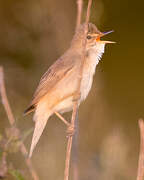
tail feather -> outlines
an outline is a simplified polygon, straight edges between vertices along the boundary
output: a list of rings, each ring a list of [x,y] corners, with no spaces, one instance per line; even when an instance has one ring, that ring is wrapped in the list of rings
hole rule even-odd
[[[24,116],[30,113],[31,111],[32,113],[35,109],[35,105],[32,105],[28,107],[24,112]]]
[[[32,155],[33,151],[37,144],[40,138],[40,136],[41,136],[44,129],[48,120],[52,113],[50,113],[52,112],[47,110],[46,112],[40,111],[40,109],[36,109],[36,111],[34,115],[35,127],[32,140],[30,151],[29,156],[30,158]]]

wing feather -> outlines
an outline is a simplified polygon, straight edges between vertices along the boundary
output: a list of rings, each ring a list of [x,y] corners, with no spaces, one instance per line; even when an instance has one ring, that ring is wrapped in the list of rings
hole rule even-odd
[[[74,71],[72,70],[76,68],[72,68],[79,62],[78,59],[79,57],[75,55],[71,56],[71,57],[69,60],[68,57],[69,57],[67,53],[66,55],[56,61],[47,71],[42,77],[37,88],[35,92],[32,100],[30,106],[34,106],[38,103],[41,98],[45,96],[48,92],[54,88],[57,83],[65,77],[65,75]]]

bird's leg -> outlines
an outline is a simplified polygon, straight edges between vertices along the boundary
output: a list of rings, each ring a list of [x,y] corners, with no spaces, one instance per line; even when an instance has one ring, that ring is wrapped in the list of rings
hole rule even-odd
[[[62,119],[62,123],[63,121],[69,128],[70,124],[70,123],[65,120],[65,119],[60,113],[56,112],[55,113],[59,118],[61,121]]]
[[[54,113],[59,117],[60,121],[61,119],[63,123],[64,122],[67,126],[67,131],[66,131],[68,135],[67,134],[67,138],[68,136],[72,136],[74,133],[74,126],[72,126],[69,122],[68,123],[65,119],[60,113],[56,112]]]

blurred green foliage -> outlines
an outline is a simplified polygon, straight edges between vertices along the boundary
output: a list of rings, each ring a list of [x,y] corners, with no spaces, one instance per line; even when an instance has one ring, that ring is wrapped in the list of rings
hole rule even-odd
[[[9,172],[15,179],[16,180],[24,180],[24,178],[22,174],[17,170],[9,170]]]

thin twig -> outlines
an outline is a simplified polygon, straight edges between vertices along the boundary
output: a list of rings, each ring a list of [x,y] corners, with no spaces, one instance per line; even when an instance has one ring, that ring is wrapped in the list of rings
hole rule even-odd
[[[2,100],[2,102],[4,106],[6,113],[8,117],[8,121],[9,120],[11,126],[13,126],[15,122],[14,116],[13,115],[9,104],[8,101],[5,88],[4,81],[3,69],[4,68],[0,67],[0,92]]]
[[[75,122],[78,109],[78,105],[80,96],[80,92],[81,84],[83,73],[83,68],[85,60],[85,56],[86,44],[86,37],[88,29],[88,24],[90,16],[90,12],[92,1],[93,0],[89,0],[88,3],[87,13],[86,18],[85,27],[85,31],[83,45],[83,49],[82,60],[80,69],[78,79],[79,77],[79,81],[76,94],[75,93],[75,98],[73,99],[78,99],[74,101],[73,110],[71,121],[71,126],[75,127]],[[66,158],[65,165],[64,180],[68,180],[69,176],[69,171],[70,161],[71,151],[73,136],[69,136],[68,139],[67,147]]]
[[[79,153],[78,151],[79,147],[78,149],[79,142],[78,144],[79,136],[79,125],[78,116],[78,112],[77,110],[77,114],[75,122],[75,132],[73,138],[72,153],[72,164],[73,168],[72,166],[73,172],[73,180],[79,180],[79,176],[78,165],[79,159],[78,157]]]
[[[83,6],[83,0],[77,0],[77,14],[76,27],[76,31],[81,23],[82,12]]]
[[[78,166],[78,144],[79,128],[78,114],[78,110],[77,113],[77,114],[75,122],[75,133],[73,139],[73,145],[72,154],[72,158],[73,178],[74,180],[78,180],[79,179]],[[76,0],[77,2],[77,12],[76,25],[76,30],[75,28],[76,32],[79,27],[81,23],[82,18],[83,4],[83,0]]]
[[[20,132],[18,128],[15,125],[15,119],[13,115],[12,111],[10,107],[6,93],[5,85],[4,80],[3,66],[2,68],[0,65],[0,92],[2,100],[3,105],[5,109],[6,113],[7,114],[10,125],[16,129],[14,130],[18,130],[16,131]],[[33,179],[34,180],[39,180],[39,178],[35,170],[34,169],[31,161],[28,157],[28,152],[23,142],[21,142],[20,145],[20,150],[23,155],[25,159],[26,164],[30,172]],[[20,140],[20,137],[19,138]]]
[[[139,122],[140,136],[140,151],[139,156],[138,169],[137,176],[137,180],[143,180],[144,178],[144,123],[142,119],[140,119]]]

